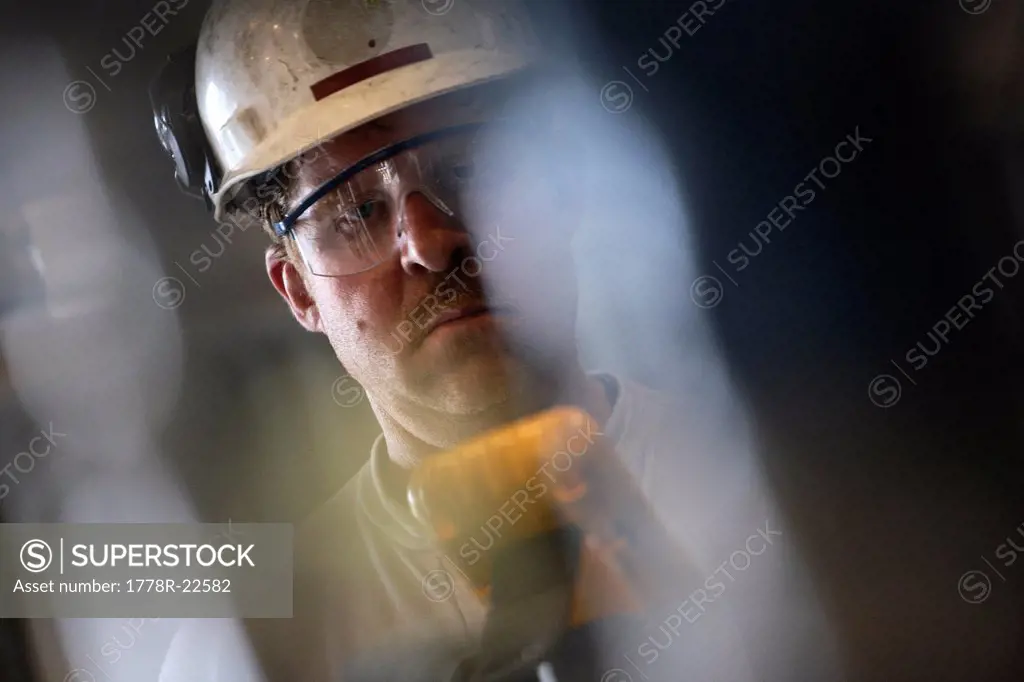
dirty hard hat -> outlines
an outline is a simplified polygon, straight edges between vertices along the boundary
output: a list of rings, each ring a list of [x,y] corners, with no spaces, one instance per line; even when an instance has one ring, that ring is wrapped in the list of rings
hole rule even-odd
[[[196,52],[195,94],[202,125],[221,180],[210,192],[217,221],[248,184],[329,139],[379,117],[430,98],[517,73],[536,61],[540,48],[525,11],[516,0],[215,0],[202,25]]]

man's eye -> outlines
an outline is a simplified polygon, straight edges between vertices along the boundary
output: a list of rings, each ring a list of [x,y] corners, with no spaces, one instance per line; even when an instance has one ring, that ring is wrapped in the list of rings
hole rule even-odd
[[[376,201],[366,201],[354,207],[345,210],[338,221],[339,227],[345,227],[353,225],[361,225],[372,218],[379,209],[376,205]]]

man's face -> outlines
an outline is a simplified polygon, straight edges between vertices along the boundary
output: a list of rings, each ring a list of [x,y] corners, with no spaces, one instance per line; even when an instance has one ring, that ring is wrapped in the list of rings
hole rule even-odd
[[[397,250],[371,269],[342,276],[316,276],[330,266],[311,257],[309,263],[268,263],[271,276],[305,326],[327,335],[341,363],[381,406],[414,405],[456,416],[480,413],[506,404],[511,412],[518,412],[517,397],[537,391],[535,384],[550,381],[559,364],[575,353],[576,289],[569,247],[574,219],[563,200],[543,182],[544,166],[518,156],[510,158],[488,156],[487,164],[510,172],[494,174],[499,187],[494,200],[448,215],[422,192],[406,192],[397,209],[405,212]],[[461,123],[487,121],[494,116],[495,107],[485,94],[444,97],[388,116],[332,140],[296,170],[287,205],[290,210],[322,181],[382,148],[417,135]],[[321,228],[334,220],[329,199],[318,202],[304,217],[306,227]]]

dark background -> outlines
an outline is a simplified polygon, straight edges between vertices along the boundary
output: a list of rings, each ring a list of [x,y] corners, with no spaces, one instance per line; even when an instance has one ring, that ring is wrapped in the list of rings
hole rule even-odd
[[[1021,580],[1007,575],[984,604],[967,604],[952,593],[962,571],[980,567],[1011,534],[1022,547],[1021,526],[1021,278],[1015,278],[918,373],[902,358],[933,326],[1022,237],[1020,153],[1024,116],[1024,19],[1019,2],[996,2],[983,14],[971,15],[955,2],[735,2],[722,7],[649,78],[634,66],[648,46],[665,55],[657,41],[688,3],[575,3],[569,14],[589,11],[597,48],[590,57],[609,78],[622,78],[625,64],[645,82],[630,113],[654,120],[682,170],[704,263],[722,259],[778,201],[855,125],[873,141],[856,161],[758,258],[709,314],[734,376],[754,404],[769,478],[801,536],[849,661],[848,679],[1015,679],[1022,674]],[[904,389],[897,404],[881,410],[865,394],[872,376],[893,373]],[[891,358],[912,374],[909,380],[894,370]],[[679,281],[680,301],[690,282]]]
[[[761,452],[773,486],[808,556],[847,661],[847,680],[934,679],[1021,679],[1024,672],[1024,560],[1006,568],[984,603],[967,603],[957,592],[959,576],[987,560],[1022,525],[1021,309],[1024,275],[1005,280],[1006,287],[918,373],[902,357],[933,325],[1023,238],[1024,143],[1024,7],[1014,0],[997,0],[982,14],[969,14],[956,0],[727,2],[650,77],[641,75],[636,59],[659,39],[691,3],[644,0],[534,0],[550,45],[573,50],[597,84],[624,77],[623,64],[644,80],[629,111],[617,116],[652,121],[679,166],[703,265],[722,258],[848,133],[858,127],[872,143],[758,259],[707,315],[727,360],[729,372],[754,408]],[[362,461],[331,450],[332,432],[316,432],[316,414],[326,402],[347,439],[346,453],[365,453],[372,436],[365,409],[335,410],[323,344],[295,330],[263,281],[260,236],[247,234],[245,245],[226,254],[178,313],[187,351],[182,399],[163,436],[169,460],[182,475],[205,518],[297,519],[336,489]],[[40,81],[35,57],[45,45],[73,78],[89,78],[89,71],[151,5],[122,0],[81,5],[21,6],[4,24],[3,170],[5,231],[19,234],[19,205],[77,185],[83,173],[48,153],[55,139],[36,133],[42,110],[55,121],[47,130],[81,125],[96,163],[93,177],[136,216],[125,239],[151,242],[169,268],[209,239],[213,224],[199,203],[179,195],[152,129],[146,86],[161,59],[197,31],[205,6],[196,0],[124,68],[86,116],[63,109],[59,82]],[[879,374],[893,374],[902,384],[898,403],[882,409],[869,399],[868,383]],[[307,437],[271,443],[253,421]],[[691,276],[665,295],[689,307]],[[11,398],[4,412],[8,427],[24,416]],[[292,399],[309,401],[279,412],[273,406]],[[913,384],[891,365],[893,358],[912,375]]]

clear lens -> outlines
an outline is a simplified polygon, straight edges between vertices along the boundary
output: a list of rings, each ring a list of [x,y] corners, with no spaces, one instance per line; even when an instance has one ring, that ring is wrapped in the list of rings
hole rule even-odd
[[[388,192],[361,188],[369,184],[358,177],[321,198],[295,225],[296,241],[307,263],[315,274],[330,276],[351,274],[365,270],[379,263],[392,253],[396,245],[396,234],[392,228],[394,204]]]
[[[295,225],[294,232],[300,251],[313,272],[325,276],[339,276],[361,272],[376,266],[397,251],[405,197],[412,192],[420,192],[444,214],[457,219],[464,219],[466,207],[480,204],[481,195],[491,183],[479,157],[482,146],[478,133],[453,135],[404,152],[386,161],[364,170],[320,199],[301,216]]]

